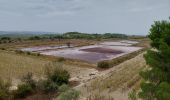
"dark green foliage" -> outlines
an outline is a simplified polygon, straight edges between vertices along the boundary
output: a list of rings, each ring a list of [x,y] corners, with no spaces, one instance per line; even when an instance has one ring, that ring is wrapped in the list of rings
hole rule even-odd
[[[69,73],[65,70],[63,70],[61,65],[60,65],[55,62],[48,64],[45,71],[46,76],[46,80],[40,80],[37,84],[38,89],[42,90],[46,92],[54,92],[58,90],[58,87],[64,84],[68,84],[69,78],[70,77]]]
[[[46,34],[35,36],[30,37],[29,39],[32,40],[49,39],[51,40],[58,39],[58,40],[65,39],[95,39],[99,40],[102,39],[117,38],[122,38],[124,39],[128,37],[124,34],[114,33],[96,34],[98,33],[93,34],[87,33],[73,32],[67,32],[63,34],[48,34],[48,35]]]
[[[38,36],[34,36],[29,38],[31,40],[38,40],[42,39]]]
[[[17,97],[21,97],[21,98],[25,97],[30,94],[34,91],[36,87],[36,83],[34,79],[33,81],[33,74],[31,73],[27,73],[27,74],[23,76],[21,80],[23,83],[24,84],[20,84],[19,83],[18,88],[16,91],[16,95]]]
[[[9,95],[9,89],[11,85],[12,84],[8,81],[6,82],[0,79],[0,100],[5,100],[9,97],[10,93]]]
[[[58,90],[58,87],[64,84],[68,84],[69,78],[70,77],[69,73],[65,70],[57,68],[52,68],[51,67],[51,66],[55,67],[54,66],[54,64],[51,65],[50,63],[46,69],[46,73],[47,79],[45,80],[41,80],[39,81],[37,86],[38,86],[39,89],[44,91],[47,92],[54,92]],[[60,66],[55,66],[56,67],[62,67]]]
[[[10,32],[0,31],[0,33],[3,33],[5,33],[1,35],[1,34],[0,35],[0,38],[8,37],[8,38],[19,41],[22,40],[26,39],[33,40],[49,39],[51,40],[58,39],[60,41],[62,39],[95,39],[99,40],[102,39],[117,38],[127,38],[127,35],[118,33],[107,33],[103,34],[93,33],[89,33],[73,32],[67,32],[63,34],[61,34],[53,32]],[[18,39],[19,38],[21,39]]]
[[[21,50],[16,50],[14,51],[18,54],[20,54],[25,53]]]
[[[129,100],[137,100],[137,97],[136,92],[137,91],[133,90],[128,94]]]
[[[32,87],[28,84],[20,84],[22,85],[18,85],[18,90],[17,88],[16,96],[21,97],[21,98],[25,97],[33,92],[33,91]]]
[[[114,38],[125,38],[123,39],[127,38],[127,36],[123,34],[113,33],[115,34],[111,33],[105,33],[105,35],[104,33],[102,37],[105,39]]]
[[[53,92],[57,91],[58,87],[58,85],[50,80],[40,80],[38,83],[38,89],[39,89],[46,92]]]
[[[46,71],[47,79],[48,79],[53,82],[60,86],[60,85],[64,84],[68,84],[70,76],[68,72],[69,71],[67,71],[63,69],[62,70],[62,65],[58,64],[55,62],[54,62],[50,64],[46,67]]]
[[[70,89],[68,85],[64,84],[59,87],[59,92],[64,92]]]
[[[51,76],[49,78],[54,82],[59,85],[66,84],[68,84],[69,74],[66,70],[55,70]]]
[[[162,100],[170,100],[170,22],[168,21],[156,21],[154,25],[151,26],[149,37],[152,40],[151,45],[152,47],[156,49],[157,50],[150,50],[144,55],[146,62],[149,66],[151,68],[149,68],[139,74],[144,78],[145,82],[144,81],[141,85],[142,92],[139,93],[139,96],[144,99],[149,100],[155,100],[153,99]]]
[[[27,55],[31,55],[31,52],[27,51],[26,53]]]
[[[59,96],[59,100],[78,100],[80,93],[80,92],[70,88],[68,85],[64,84],[59,87],[59,92],[62,94]]]
[[[64,57],[60,57],[56,60],[59,62],[62,62],[66,60]]]
[[[152,100],[157,99],[155,97],[154,90],[156,86],[154,84],[150,83],[143,83],[145,82],[141,83],[141,86],[142,92],[139,93],[139,97],[141,97],[145,100]]]
[[[98,40],[102,39],[117,38],[127,38],[127,36],[123,34],[110,33],[100,34],[91,34],[76,32],[68,32],[63,34],[63,38],[67,39],[65,38],[70,39],[98,39]]]
[[[14,91],[9,91],[10,86],[11,86],[9,82],[5,82],[1,80],[0,81],[0,100],[6,100],[13,95],[17,98],[23,98],[27,96],[32,94],[33,93],[40,91],[44,91],[45,93],[52,92],[56,92],[58,91],[58,87],[61,86],[60,89],[61,92],[67,91],[70,88],[66,85],[62,85],[64,84],[68,84],[70,75],[69,74],[66,70],[63,70],[61,65],[55,62],[48,64],[46,71],[46,78],[37,82],[33,79],[33,74],[31,73],[29,73],[23,76],[21,80],[22,82],[23,83],[18,85],[18,89]],[[74,96],[76,96],[75,94]]]
[[[67,90],[67,91],[62,93],[60,96],[60,100],[78,100],[80,93],[77,91],[73,89],[69,89],[71,90]]]
[[[0,48],[2,50],[7,50],[4,48]]]
[[[38,53],[32,53],[32,55],[36,56],[40,56],[42,54]]]
[[[31,87],[31,88],[35,89],[33,88],[36,88],[36,83],[34,79],[33,78],[33,74],[29,72],[30,73],[28,73],[22,77],[21,81],[25,83],[26,84],[30,85]]]
[[[164,42],[170,46],[170,39],[169,41],[170,37],[170,34],[168,34],[170,31],[170,26],[168,21],[156,21],[154,25],[153,24],[150,30],[150,34],[149,37],[152,41],[151,45],[153,46],[151,47],[154,47],[158,49],[161,44],[161,42]]]
[[[0,44],[5,43],[11,43],[12,41],[10,37],[3,37],[1,38],[0,39]]]
[[[102,62],[98,62],[97,67],[102,68],[109,68],[110,66],[108,61],[100,61]]]
[[[38,56],[42,55],[40,53],[36,53],[30,52],[31,53],[28,55]]]
[[[2,37],[1,40],[11,40],[11,38],[9,37]]]
[[[163,82],[160,84],[159,85],[156,89],[156,95],[158,99],[159,100],[170,100],[170,84],[166,82]]]

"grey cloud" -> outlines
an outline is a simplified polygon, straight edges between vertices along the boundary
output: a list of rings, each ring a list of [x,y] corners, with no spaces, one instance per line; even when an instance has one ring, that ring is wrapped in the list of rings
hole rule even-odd
[[[16,12],[14,13],[19,13],[25,15],[29,14],[31,17],[31,14],[35,15],[39,15],[41,14],[43,15],[51,13],[55,13],[59,12],[59,14],[62,14],[63,11],[63,14],[70,11],[70,13],[74,11],[83,9],[83,7],[79,6],[78,2],[80,1],[78,0],[18,0],[8,1],[10,0],[5,1],[1,0],[0,2],[2,6],[0,8],[1,8],[0,11],[4,11],[13,13]]]
[[[0,0],[0,30],[29,30],[54,31],[59,32],[72,31],[95,32],[116,32],[132,34],[147,34],[148,30],[150,26],[154,20],[159,20],[168,18],[170,15],[169,9],[170,9],[170,0]]]

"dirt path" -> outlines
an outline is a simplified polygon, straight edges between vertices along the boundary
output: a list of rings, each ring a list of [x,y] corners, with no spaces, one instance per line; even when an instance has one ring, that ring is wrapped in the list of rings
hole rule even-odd
[[[83,74],[81,74],[77,77],[74,77],[69,80],[75,80],[80,81],[80,85],[79,85],[74,88],[82,92],[80,93],[82,94],[80,99],[83,100],[113,100],[111,99],[118,100],[126,100],[128,99],[128,95],[129,89],[130,88],[138,81],[140,80],[140,78],[138,74],[140,71],[145,65],[145,60],[143,59],[143,55],[144,53],[137,55],[136,57],[126,61],[108,70],[99,72],[95,69],[91,69]]]

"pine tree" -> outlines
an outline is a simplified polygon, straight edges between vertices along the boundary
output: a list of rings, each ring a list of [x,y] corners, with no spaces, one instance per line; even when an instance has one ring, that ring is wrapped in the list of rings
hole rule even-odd
[[[169,20],[167,21],[157,21],[152,25],[149,33],[149,37],[151,40],[151,45],[153,48],[152,50],[148,50],[146,54],[144,55],[147,65],[148,63],[149,68],[147,68],[147,70],[141,72],[140,74],[143,78],[144,80],[141,84],[141,90],[143,90],[139,93],[139,97],[140,97],[145,100],[170,100],[170,22]]]

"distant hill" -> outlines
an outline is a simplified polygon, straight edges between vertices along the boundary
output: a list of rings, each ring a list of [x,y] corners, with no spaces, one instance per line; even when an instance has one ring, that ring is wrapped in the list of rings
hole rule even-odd
[[[0,37],[4,37],[17,38],[26,38],[38,35],[47,34],[58,34],[60,33],[52,32],[40,32],[26,31],[0,31]]]

